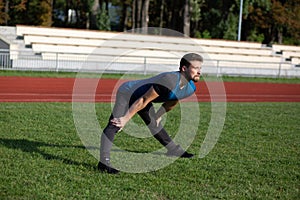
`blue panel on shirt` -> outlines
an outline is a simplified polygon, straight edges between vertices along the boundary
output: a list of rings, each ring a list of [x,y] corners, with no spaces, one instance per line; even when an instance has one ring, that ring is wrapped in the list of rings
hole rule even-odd
[[[161,93],[163,92],[158,93],[159,97],[154,100],[153,102],[162,102],[175,100],[179,100],[187,97],[191,95],[195,92],[196,88],[196,87],[193,81],[189,81],[187,85],[184,88],[180,89],[180,72],[176,71],[177,72],[168,72],[157,75],[148,79],[139,80],[131,81],[124,83],[120,88],[121,91],[128,93],[130,93],[131,98],[136,99],[140,97],[148,91],[152,86],[159,87],[165,87],[169,89],[167,90],[163,90],[166,91],[170,91],[167,93]],[[165,80],[166,77],[170,77],[173,73],[176,78],[176,79]],[[167,81],[175,81],[171,84],[168,84],[169,82]],[[170,86],[168,85],[173,85],[174,88],[169,88]]]

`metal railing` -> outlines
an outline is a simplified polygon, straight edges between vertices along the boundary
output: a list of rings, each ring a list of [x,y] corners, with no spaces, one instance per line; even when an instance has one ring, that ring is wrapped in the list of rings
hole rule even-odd
[[[89,55],[83,54],[78,54],[50,53],[44,52],[39,54],[35,54],[32,52],[26,52],[18,51],[10,52],[7,50],[0,50],[0,69],[5,70],[24,70],[55,71],[90,72],[113,73],[133,73],[148,74],[179,69],[178,68],[180,58],[151,57],[143,56],[131,56],[127,55],[121,56],[117,56],[98,54],[93,54]],[[212,60],[206,57],[201,73],[210,75],[219,76],[227,75],[228,76],[251,76],[274,77],[300,77],[300,69],[287,62],[257,62],[225,60]]]

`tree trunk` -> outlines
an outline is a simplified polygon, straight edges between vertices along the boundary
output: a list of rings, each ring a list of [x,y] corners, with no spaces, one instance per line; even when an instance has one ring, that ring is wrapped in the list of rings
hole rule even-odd
[[[277,40],[278,44],[282,44],[283,39],[282,28],[281,27],[277,29],[277,36],[278,42]]]
[[[132,5],[132,31],[133,33],[136,26],[136,0],[133,0]]]
[[[105,4],[106,8],[105,6],[107,13],[109,13],[109,0],[105,0]]]
[[[168,6],[166,7],[167,13],[166,19],[167,17],[166,23],[166,27],[171,28],[169,29],[174,29],[172,22],[173,16],[173,5],[174,3],[169,4],[168,0],[167,0],[167,4]]]
[[[65,26],[68,27],[69,23],[68,25],[70,19],[69,18],[69,9],[70,5],[69,0],[67,0],[66,3],[65,10],[64,11],[65,13],[64,14],[66,17],[64,19]]]
[[[9,0],[7,0],[5,3],[5,19],[4,19],[6,27],[8,25],[8,21],[9,11]]]
[[[183,19],[183,25],[184,23],[183,31],[184,35],[189,36],[190,36],[190,9],[189,0],[185,0],[184,10]]]
[[[141,28],[141,19],[142,5],[142,0],[137,0],[137,13],[136,14],[137,18],[136,23],[137,21],[136,25],[136,28]]]
[[[144,0],[142,8],[142,19],[141,26],[143,29],[145,34],[146,33],[147,33],[148,24],[149,18],[149,12],[148,14],[149,8],[149,1],[151,0]]]
[[[165,0],[163,0],[161,1],[160,12],[160,22],[159,26],[160,28],[160,35],[162,35],[163,22],[164,14],[164,6]]]
[[[90,17],[90,23],[89,28],[92,29],[97,29],[97,16],[99,12],[99,8],[100,8],[99,2],[98,0],[94,0],[94,2],[91,9],[90,14],[91,12],[89,19]]]
[[[123,0],[122,5],[122,16],[120,24],[121,25],[120,30],[125,31],[127,30],[127,25],[128,19],[127,8],[128,6]]]
[[[127,30],[128,18],[127,5],[125,5],[124,11],[124,13],[125,11],[124,16],[123,31],[126,31]]]

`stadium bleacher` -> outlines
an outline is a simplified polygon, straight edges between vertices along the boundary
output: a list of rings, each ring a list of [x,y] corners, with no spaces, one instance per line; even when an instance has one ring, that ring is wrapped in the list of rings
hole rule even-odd
[[[234,68],[238,71],[245,68],[258,69],[265,69],[284,70],[295,69],[300,63],[300,47],[296,46],[278,45],[274,45],[271,47],[266,47],[259,43],[249,42],[243,42],[220,40],[198,39],[183,37],[145,35],[133,33],[122,33],[61,28],[52,28],[17,25],[15,29],[15,33],[18,40],[22,40],[26,49],[30,49],[36,55],[45,60],[54,60],[58,58],[65,60],[84,61],[88,59],[95,61],[100,60],[104,62],[108,62],[118,57],[118,61],[126,63],[142,63],[147,57],[147,64],[178,64],[178,59],[184,54],[188,52],[200,53],[207,60],[221,67]],[[20,45],[11,44],[11,49],[16,50]]]
[[[274,44],[272,47],[274,52],[282,55],[284,59],[291,61],[292,64],[296,66],[300,66],[300,46],[294,46],[282,45],[278,45]]]

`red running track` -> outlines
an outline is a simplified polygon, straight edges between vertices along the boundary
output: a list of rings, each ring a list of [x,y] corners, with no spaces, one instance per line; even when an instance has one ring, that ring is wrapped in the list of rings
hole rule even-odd
[[[64,78],[43,78],[21,77],[0,77],[0,102],[70,102],[74,101],[83,102],[109,102],[114,101],[115,93],[116,90],[122,81],[111,79],[86,79]],[[186,101],[215,102],[290,102],[300,102],[300,84],[262,83],[236,82],[198,82],[197,87],[196,96],[187,99]]]

